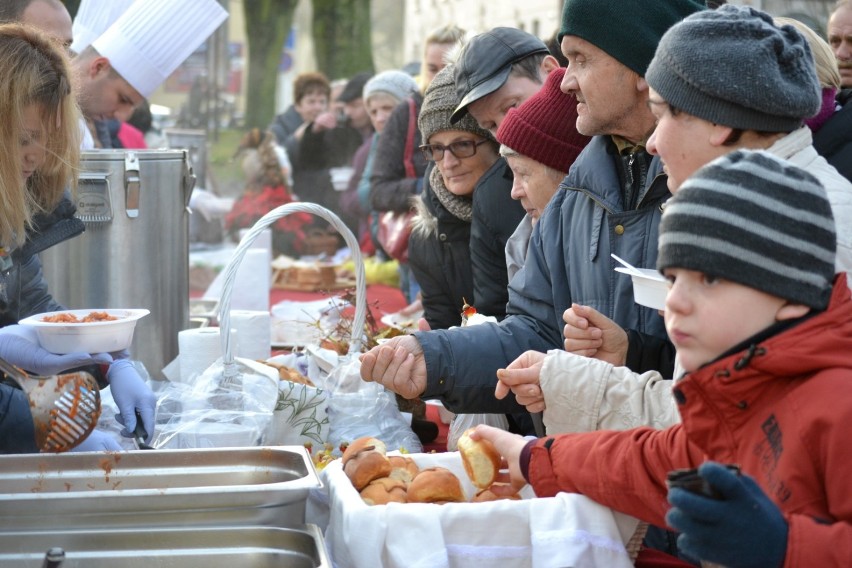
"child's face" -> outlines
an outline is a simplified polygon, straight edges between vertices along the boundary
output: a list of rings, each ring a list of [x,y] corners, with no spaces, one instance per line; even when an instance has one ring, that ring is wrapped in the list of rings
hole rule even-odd
[[[768,327],[779,318],[779,313],[787,302],[783,299],[734,282],[709,276],[693,270],[670,268],[663,272],[671,284],[666,301],[665,323],[668,334],[675,346],[682,365],[687,372],[691,372],[716,358],[736,345]]]

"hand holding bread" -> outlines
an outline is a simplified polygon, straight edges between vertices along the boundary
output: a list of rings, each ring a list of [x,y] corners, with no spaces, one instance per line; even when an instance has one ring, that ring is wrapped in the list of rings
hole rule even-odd
[[[461,456],[466,473],[475,487],[481,490],[486,488],[493,484],[499,472],[501,461],[500,456],[492,443],[486,439],[474,440],[471,435],[475,429],[471,428],[464,432],[458,441],[457,446]]]
[[[508,483],[516,493],[527,483],[520,468],[520,454],[528,441],[523,437],[500,429],[484,425],[478,425],[469,435],[473,441],[489,441],[502,457],[508,467],[508,473],[500,471],[495,480],[502,483]],[[497,490],[502,494],[503,488]]]

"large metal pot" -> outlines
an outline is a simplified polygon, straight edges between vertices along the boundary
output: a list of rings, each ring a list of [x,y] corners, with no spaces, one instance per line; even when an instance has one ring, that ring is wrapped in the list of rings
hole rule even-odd
[[[86,225],[85,233],[51,248],[40,255],[51,295],[68,308],[148,308],[152,313],[137,324],[131,351],[133,358],[142,361],[153,378],[161,376],[162,367],[178,355],[177,333],[189,326],[188,227],[188,202],[195,180],[186,150],[96,150],[82,153],[76,214]]]

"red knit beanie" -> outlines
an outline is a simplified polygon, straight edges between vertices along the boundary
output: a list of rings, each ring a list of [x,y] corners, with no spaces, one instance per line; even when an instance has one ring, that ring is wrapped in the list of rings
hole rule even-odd
[[[575,96],[563,93],[559,87],[565,72],[565,68],[558,68],[550,73],[541,90],[517,108],[510,109],[499,127],[497,138],[500,143],[522,155],[528,157],[565,174],[590,139],[576,131],[577,103]]]

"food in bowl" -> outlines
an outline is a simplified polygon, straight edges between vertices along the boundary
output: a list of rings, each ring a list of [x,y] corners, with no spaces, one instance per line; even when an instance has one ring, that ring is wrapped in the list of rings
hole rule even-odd
[[[87,323],[99,321],[113,321],[121,318],[102,311],[93,311],[81,318],[72,313],[63,312],[43,317],[41,321],[52,323]]]
[[[66,310],[37,314],[21,320],[18,323],[36,329],[40,345],[50,353],[63,354],[79,352],[96,353],[121,351],[130,347],[137,321],[150,313],[148,309],[84,309],[80,310]]]

